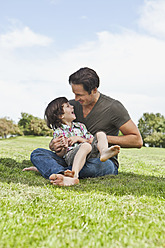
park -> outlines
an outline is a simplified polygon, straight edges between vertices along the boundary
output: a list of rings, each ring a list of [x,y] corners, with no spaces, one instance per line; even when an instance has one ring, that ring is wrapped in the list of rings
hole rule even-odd
[[[38,147],[48,148],[51,137],[22,136],[18,137],[0,140],[0,148],[1,152],[0,159],[0,195],[1,199],[0,204],[0,227],[1,231],[0,238],[0,247],[23,247],[87,247],[139,247],[165,247],[165,223],[164,219],[165,207],[165,148],[142,147],[141,149],[121,149],[119,157],[120,166],[118,175],[93,178],[81,179],[79,184],[74,186],[66,187],[53,186],[37,172],[22,172],[22,169],[27,166],[31,166],[30,157],[32,150]]]

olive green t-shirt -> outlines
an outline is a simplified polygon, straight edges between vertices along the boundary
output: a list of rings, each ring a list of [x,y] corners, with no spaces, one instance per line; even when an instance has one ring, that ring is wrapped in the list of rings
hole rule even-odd
[[[130,120],[130,117],[128,112],[125,108],[119,101],[105,95],[101,94],[100,93],[100,97],[91,111],[84,119],[83,114],[83,112],[82,107],[80,103],[75,101],[76,100],[69,100],[70,104],[74,106],[74,110],[76,117],[76,121],[84,123],[86,126],[88,131],[92,133],[94,135],[99,131],[104,131],[107,135],[114,136],[118,136],[119,130],[119,128],[129,120]],[[113,156],[115,157],[109,158],[117,165],[115,166],[119,167],[118,158],[118,156]],[[114,144],[109,144],[112,145]]]
[[[83,114],[83,112],[82,107],[80,103],[75,101],[76,100],[70,100],[70,104],[74,106],[74,111],[76,116],[76,120],[73,121],[78,121],[84,123],[86,126],[89,132],[91,132],[94,136],[97,131],[103,131],[108,135],[114,136],[118,136],[119,130],[120,127],[129,120],[130,120],[130,117],[127,110],[125,108],[120,102],[112,98],[107,96],[100,93],[100,97],[91,111],[84,119]]]

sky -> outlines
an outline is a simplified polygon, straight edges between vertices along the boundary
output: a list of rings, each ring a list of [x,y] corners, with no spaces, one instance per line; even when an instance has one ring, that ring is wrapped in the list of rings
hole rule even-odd
[[[25,112],[40,118],[44,118],[44,112],[47,104],[55,98],[61,96],[65,96],[69,99],[75,98],[68,82],[69,75],[83,67],[88,67],[94,69],[100,77],[100,84],[99,91],[122,102],[127,109],[136,125],[144,113],[160,113],[165,116],[165,0],[63,0],[0,0],[0,118],[8,117],[17,123],[21,117],[21,112]]]

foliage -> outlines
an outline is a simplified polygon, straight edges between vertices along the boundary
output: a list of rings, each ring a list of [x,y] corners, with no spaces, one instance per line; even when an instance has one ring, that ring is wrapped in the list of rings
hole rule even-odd
[[[0,136],[5,137],[9,134],[18,134],[41,136],[52,136],[52,130],[49,129],[46,124],[44,120],[27,113],[23,112],[22,111],[21,116],[21,117],[18,123],[18,126],[11,121],[12,120],[7,120],[6,118],[0,119]],[[139,119],[138,123],[138,127],[142,136],[144,147],[146,144],[153,147],[165,147],[165,117],[159,113],[153,114],[155,113],[144,113],[142,117]],[[120,137],[122,134],[120,130],[119,135]]]
[[[11,120],[7,118],[0,118],[0,136],[3,138],[7,138],[8,135],[22,135],[22,133],[18,126],[19,125],[13,124],[15,123]]]
[[[38,119],[38,118],[33,116],[33,115],[26,113],[22,112],[21,114],[21,118],[18,123],[18,125],[22,130],[25,136],[26,135],[31,135],[31,133],[30,124],[33,119]]]
[[[165,117],[159,113],[154,114],[152,113],[144,113],[142,117],[139,119],[138,123],[138,127],[142,136],[144,144],[144,146],[147,142],[150,146],[160,146],[165,147],[165,141],[164,137],[165,131]]]
[[[145,143],[149,144],[149,146],[154,147],[164,147],[165,149],[165,134],[162,134],[164,133],[154,131],[153,133],[149,135],[144,139]]]
[[[80,184],[66,188],[64,187],[56,187],[50,184],[49,180],[44,179],[37,172],[22,172],[23,167],[32,166],[29,158],[31,151],[38,147],[47,148],[50,140],[46,137],[33,137],[27,136],[0,141],[0,200],[0,247],[5,248],[43,247],[51,248],[55,247],[62,248],[68,247],[69,248],[77,247],[84,248],[110,248],[124,248],[128,247],[141,248],[165,248],[165,223],[163,218],[165,211],[165,181],[164,177],[165,173],[165,149],[161,148],[121,149],[121,153],[119,154],[120,168],[118,176],[107,176],[80,180]]]
[[[53,135],[53,131],[48,128],[44,120],[43,119],[39,119],[40,118],[36,119],[32,119],[29,126],[31,135],[42,136],[51,136]]]
[[[23,131],[25,135],[45,136],[52,136],[52,132],[47,126],[44,120],[27,113],[23,113],[22,111],[21,116],[21,118],[18,123],[18,124]]]

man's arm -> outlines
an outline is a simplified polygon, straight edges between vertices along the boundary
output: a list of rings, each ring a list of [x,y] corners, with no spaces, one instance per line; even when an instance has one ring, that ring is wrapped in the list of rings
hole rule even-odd
[[[143,141],[139,131],[137,127],[132,120],[130,120],[128,121],[120,127],[120,131],[122,132],[123,136],[107,136],[108,142],[108,143],[113,144],[119,145],[120,146],[124,148],[141,148],[143,144]]]

